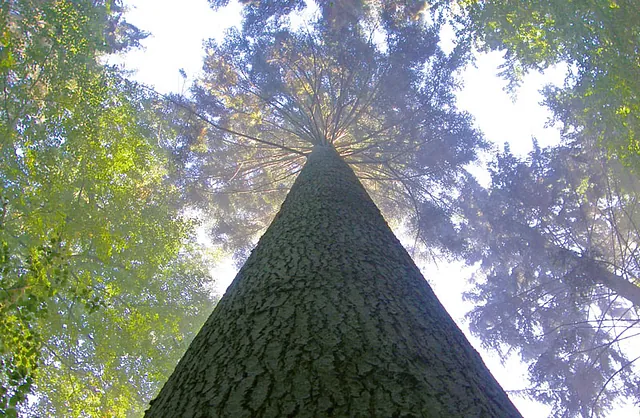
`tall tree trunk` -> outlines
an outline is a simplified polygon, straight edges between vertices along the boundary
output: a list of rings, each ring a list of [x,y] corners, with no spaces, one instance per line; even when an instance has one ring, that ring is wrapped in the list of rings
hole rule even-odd
[[[516,417],[520,415],[438,300],[407,253],[396,238],[353,172],[332,148],[316,146],[278,214],[147,412],[147,417],[284,417],[288,416],[385,417]]]

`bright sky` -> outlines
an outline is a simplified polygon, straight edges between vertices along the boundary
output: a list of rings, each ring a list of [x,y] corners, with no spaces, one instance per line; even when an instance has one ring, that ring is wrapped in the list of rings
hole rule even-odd
[[[218,12],[213,12],[206,0],[124,0],[130,9],[126,16],[129,22],[151,33],[150,37],[143,42],[145,49],[132,52],[121,58],[127,69],[137,70],[133,78],[146,84],[154,86],[159,92],[183,92],[201,69],[203,56],[202,41],[211,38],[222,39],[225,28],[239,23],[239,7],[237,2]],[[538,104],[542,98],[538,91],[544,84],[551,83],[562,84],[564,75],[563,68],[555,68],[543,74],[531,74],[526,77],[515,102],[503,89],[507,82],[497,77],[502,56],[499,52],[479,56],[475,68],[471,67],[465,70],[462,76],[466,87],[458,94],[458,106],[474,115],[476,122],[487,138],[501,147],[505,142],[509,142],[514,153],[524,155],[532,149],[532,137],[536,137],[541,146],[556,144],[559,140],[558,129],[543,127],[550,114]],[[477,340],[470,336],[462,318],[470,307],[468,303],[462,302],[461,293],[466,288],[465,279],[472,272],[458,264],[441,265],[437,268],[430,267],[423,271],[443,304],[480,353],[494,375],[506,390],[526,388],[524,376],[526,369],[514,358],[503,365],[496,356],[483,350]],[[542,417],[548,415],[549,408],[530,401],[514,397],[513,401],[525,417]],[[230,262],[214,271],[219,291],[223,293],[235,274]],[[186,83],[179,73],[179,69],[184,69],[189,77]],[[482,168],[474,168],[473,173],[482,176]],[[621,411],[622,416],[633,416]]]

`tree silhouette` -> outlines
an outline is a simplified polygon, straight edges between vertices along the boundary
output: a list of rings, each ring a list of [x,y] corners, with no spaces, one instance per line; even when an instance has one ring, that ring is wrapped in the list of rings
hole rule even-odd
[[[637,252],[638,232],[638,179],[615,160],[608,160],[602,150],[587,148],[574,144],[548,149],[535,148],[526,161],[516,158],[507,150],[499,156],[492,170],[492,184],[489,190],[469,188],[462,203],[468,222],[462,233],[469,237],[473,250],[468,262],[481,262],[475,289],[466,295],[476,306],[469,314],[472,331],[481,338],[486,346],[504,354],[516,351],[528,366],[532,387],[521,392],[553,406],[555,416],[604,416],[618,398],[638,399],[635,363],[640,357],[633,343],[638,340],[640,295]]]

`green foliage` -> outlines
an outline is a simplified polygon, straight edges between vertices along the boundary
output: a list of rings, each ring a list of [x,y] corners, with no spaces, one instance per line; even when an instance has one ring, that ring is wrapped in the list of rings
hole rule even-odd
[[[209,273],[200,255],[195,251],[191,255],[183,254],[151,276],[133,277],[109,282],[104,292],[108,301],[95,312],[78,303],[74,295],[56,300],[53,308],[66,314],[52,316],[49,326],[51,338],[43,344],[44,348],[36,382],[36,394],[47,394],[35,404],[23,410],[47,416],[140,416],[169,374],[208,315],[212,303],[206,291]]]
[[[472,332],[480,337],[486,346],[496,350],[504,356],[516,351],[528,365],[531,387],[521,392],[534,399],[552,405],[554,417],[605,416],[618,399],[640,401],[637,390],[638,332],[640,325],[640,288],[637,281],[640,271],[637,249],[640,242],[640,182],[615,160],[609,160],[599,151],[576,146],[542,149],[536,148],[524,162],[505,151],[491,169],[492,184],[488,191],[475,186],[466,191],[462,201],[467,221],[462,233],[472,242],[469,263],[480,262],[480,270],[474,281],[475,289],[466,295],[476,306],[468,315]]]
[[[484,48],[494,50],[506,49],[504,74],[515,87],[525,71],[542,69],[559,62],[566,62],[571,70],[564,88],[549,88],[545,90],[546,103],[554,113],[556,119],[562,123],[566,132],[580,131],[587,137],[604,145],[621,160],[638,171],[640,164],[640,149],[638,136],[640,131],[640,58],[638,47],[640,36],[640,8],[635,0],[529,1],[458,1],[464,13],[458,17],[461,36],[479,40]]]
[[[120,3],[76,0],[6,1],[0,7],[0,197],[0,384],[0,411],[10,416],[19,408],[55,416],[120,415],[141,409],[155,391],[160,377],[169,372],[176,355],[151,364],[149,360],[165,350],[181,350],[192,331],[182,322],[202,321],[202,309],[210,303],[202,284],[208,275],[196,248],[186,244],[195,224],[182,215],[180,186],[167,182],[174,168],[167,152],[159,147],[155,138],[156,115],[146,109],[149,98],[99,62],[102,54],[133,47],[145,35],[122,20]],[[37,393],[36,404],[24,404],[27,393]]]

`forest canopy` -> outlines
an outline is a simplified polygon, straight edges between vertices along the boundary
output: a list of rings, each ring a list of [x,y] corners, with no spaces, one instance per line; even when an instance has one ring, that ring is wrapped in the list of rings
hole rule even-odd
[[[412,255],[422,261],[462,261],[476,269],[465,297],[473,305],[468,315],[470,329],[487,347],[505,358],[516,353],[528,368],[529,386],[515,394],[550,405],[553,417],[604,416],[621,401],[640,402],[637,349],[640,306],[638,204],[640,58],[638,53],[639,9],[633,1],[538,2],[520,1],[320,1],[286,0],[243,1],[243,25],[228,31],[223,41],[205,41],[203,69],[186,94],[163,95],[129,79],[130,73],[108,63],[107,56],[144,45],[147,32],[127,22],[120,0],[10,0],[0,5],[0,199],[0,412],[7,415],[102,416],[139,416],[173,368],[213,306],[210,268],[222,249],[241,263],[275,214],[314,145],[330,145],[351,166],[391,225],[406,235]],[[502,75],[515,95],[524,74],[564,62],[570,70],[563,86],[544,88],[544,102],[562,130],[562,143],[520,157],[492,146],[456,102],[460,72],[472,62],[475,51],[506,51]],[[467,170],[483,153],[490,155],[488,187],[481,186]],[[455,29],[455,48],[445,53],[440,37],[445,26]],[[204,230],[216,249],[204,248],[195,237]],[[228,0],[209,0],[214,10],[228,5]]]

